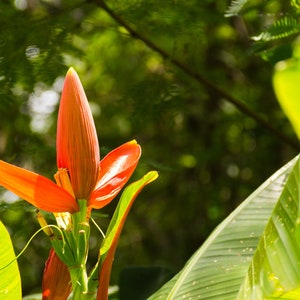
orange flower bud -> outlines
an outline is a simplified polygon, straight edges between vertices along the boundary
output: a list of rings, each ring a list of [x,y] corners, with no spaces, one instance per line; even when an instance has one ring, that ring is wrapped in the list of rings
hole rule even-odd
[[[88,199],[95,186],[97,181],[100,159],[98,140],[95,126],[89,105],[83,88],[79,78],[75,70],[70,68],[66,76],[62,93],[59,111],[57,129],[57,162],[58,168],[66,168],[69,172],[71,182],[75,195],[77,199]]]

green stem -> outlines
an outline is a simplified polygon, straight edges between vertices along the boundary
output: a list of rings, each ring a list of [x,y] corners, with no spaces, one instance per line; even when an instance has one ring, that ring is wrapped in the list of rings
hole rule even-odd
[[[81,266],[70,267],[69,270],[71,278],[73,293],[73,300],[90,300],[94,299],[95,293],[95,291],[91,292],[88,289],[88,280],[87,276],[86,267],[85,265],[79,265]]]
[[[89,223],[87,219],[87,201],[83,199],[79,199],[78,202],[80,209],[81,210],[73,215],[73,221],[72,240],[76,246],[73,249],[76,262],[75,266],[70,266],[69,270],[71,278],[73,293],[73,300],[87,300],[94,299],[96,289],[90,289],[88,283],[88,278],[86,268],[86,262],[88,254],[88,250],[90,230]]]

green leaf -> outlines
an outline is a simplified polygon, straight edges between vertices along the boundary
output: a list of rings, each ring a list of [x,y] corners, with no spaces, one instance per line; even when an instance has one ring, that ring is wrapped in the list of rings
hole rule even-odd
[[[153,181],[158,177],[158,173],[155,171],[150,171],[139,180],[131,184],[126,188],[122,194],[118,204],[108,228],[107,232],[100,249],[100,276],[99,289],[97,299],[107,299],[107,292],[109,284],[110,274],[113,261],[114,255],[120,235],[122,230],[131,207],[135,200],[137,196],[145,186]],[[99,292],[101,294],[99,297]]]
[[[259,36],[255,37],[253,37],[253,40],[258,41],[270,41],[285,38],[292,35],[297,34],[299,33],[300,29],[299,23],[297,18],[292,16],[285,16],[277,20],[266,30],[262,32]]]
[[[296,159],[294,159],[278,171],[263,184],[252,194],[231,214],[218,226],[207,240],[191,258],[180,272],[172,279],[153,295],[149,299],[153,300],[158,299],[168,300],[173,299],[190,299],[230,300],[235,299],[246,274],[259,240],[265,228],[266,224],[277,201],[280,195],[287,177],[296,161]]]
[[[12,300],[12,299],[16,300],[21,299],[21,281],[18,267],[15,255],[9,234],[4,226],[0,220],[0,281],[0,299],[3,300]]]
[[[133,203],[140,191],[148,184],[153,181],[158,177],[158,173],[155,171],[151,171],[144,176],[139,180],[131,184],[126,188],[122,194],[117,207],[107,230],[106,236],[102,244],[100,251],[102,259],[105,259],[107,254],[111,249],[113,243],[115,243],[116,238],[119,234],[125,222],[126,218]]]
[[[249,0],[232,0],[230,5],[225,14],[226,18],[227,17],[237,16],[241,10],[248,1]]]
[[[239,294],[238,299],[272,299],[276,297],[282,299],[299,299],[299,295],[295,298],[290,297],[299,293],[300,283],[300,207],[300,188],[299,184],[300,180],[300,163],[298,159],[291,172],[266,228],[261,238],[251,264],[245,281]]]
[[[298,58],[288,60],[279,62],[276,66],[273,78],[273,83],[275,92],[278,100],[284,112],[289,119],[299,139],[300,137],[300,121],[299,117],[300,113],[300,92],[299,88],[300,76],[300,59]]]

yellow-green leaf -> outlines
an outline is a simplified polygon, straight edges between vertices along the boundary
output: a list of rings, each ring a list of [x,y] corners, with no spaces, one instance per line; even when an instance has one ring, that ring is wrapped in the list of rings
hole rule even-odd
[[[13,300],[11,299],[17,300],[21,299],[21,281],[18,267],[10,237],[4,225],[0,222],[0,299],[3,300]]]
[[[300,90],[299,86],[300,80],[300,59],[296,58],[289,60],[280,62],[276,65],[273,80],[274,89],[278,100],[284,112],[290,121],[299,139],[300,137]]]

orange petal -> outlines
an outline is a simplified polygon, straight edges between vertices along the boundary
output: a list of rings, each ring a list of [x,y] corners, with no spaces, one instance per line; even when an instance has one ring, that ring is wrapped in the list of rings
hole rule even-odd
[[[35,206],[43,210],[50,212],[74,212],[79,210],[76,200],[67,192],[62,188],[61,188],[48,179],[40,175],[22,168],[12,165],[0,160],[0,185],[11,191],[23,199]]]
[[[135,169],[141,155],[141,149],[135,140],[133,140],[124,144],[110,152],[100,163],[100,172],[98,181],[96,187],[89,200],[88,205],[90,208],[94,208],[99,209],[106,205],[116,196],[126,183],[132,174]]]
[[[72,288],[70,275],[67,267],[58,257],[52,247],[50,251],[49,257],[46,263],[43,276],[42,287],[42,300],[66,300],[70,293]]]
[[[91,193],[94,189],[97,181],[98,175],[100,156],[97,134],[93,118],[91,112],[83,87],[77,74],[73,68],[70,68],[66,76],[62,93],[59,111],[57,129],[57,162],[58,168],[64,168],[68,169],[73,189],[77,199],[88,199]]]

